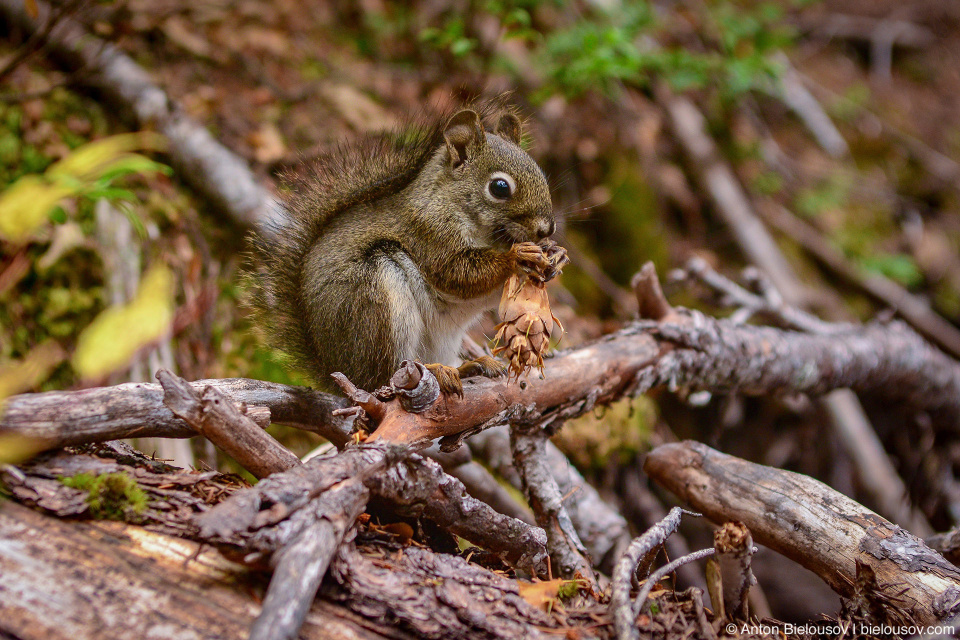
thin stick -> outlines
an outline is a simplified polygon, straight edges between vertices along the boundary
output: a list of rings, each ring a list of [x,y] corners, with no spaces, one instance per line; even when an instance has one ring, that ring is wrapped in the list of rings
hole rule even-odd
[[[639,632],[634,622],[636,617],[631,604],[630,595],[634,575],[642,560],[657,549],[679,526],[683,510],[679,507],[673,507],[666,517],[631,542],[616,564],[612,577],[612,591],[610,604],[617,636],[620,640],[638,640]]]
[[[647,601],[649,595],[661,579],[677,570],[680,567],[714,555],[717,551],[712,548],[707,548],[689,554],[676,559],[664,565],[651,573],[640,590],[632,606],[632,612],[635,619],[641,612]]]

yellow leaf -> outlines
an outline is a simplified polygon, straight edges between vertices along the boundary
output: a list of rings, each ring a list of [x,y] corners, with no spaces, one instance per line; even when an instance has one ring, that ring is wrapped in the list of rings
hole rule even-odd
[[[33,348],[26,357],[22,360],[0,366],[0,408],[2,408],[3,400],[8,396],[28,390],[34,387],[45,380],[56,366],[65,359],[65,354],[59,345],[51,339]]]
[[[519,581],[518,583],[520,595],[532,606],[545,609],[557,599],[559,590],[565,581],[562,579],[558,578],[550,581],[527,582]]]
[[[26,241],[34,231],[48,220],[50,210],[61,200],[76,193],[76,189],[66,184],[57,183],[51,184],[38,175],[29,175],[21,178],[0,194],[0,238],[13,243],[20,243]]]
[[[58,162],[50,166],[44,174],[23,176],[0,194],[0,238],[15,243],[26,242],[35,230],[47,221],[51,209],[63,198],[80,194],[111,171],[118,170],[139,171],[154,170],[157,165],[132,151],[142,149],[158,150],[164,148],[167,139],[151,131],[113,136],[83,145]]]
[[[129,304],[113,307],[100,313],[81,334],[72,361],[75,370],[85,379],[99,378],[128,364],[139,349],[159,339],[169,331],[173,316],[173,274],[165,267],[159,266],[151,269],[143,276],[137,296]]]

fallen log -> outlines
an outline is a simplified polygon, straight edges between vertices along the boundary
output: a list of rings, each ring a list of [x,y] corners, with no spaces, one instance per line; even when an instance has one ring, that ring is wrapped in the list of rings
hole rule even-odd
[[[235,640],[246,639],[259,608],[255,589],[238,589],[236,584],[250,581],[257,575],[224,559],[211,548],[118,522],[76,522],[48,517],[8,501],[0,502],[0,636],[29,640],[126,640],[130,638]],[[360,620],[345,607],[319,601],[313,603],[306,623],[300,630],[300,639],[352,638],[378,640],[396,635],[385,627],[380,634],[374,621]]]
[[[904,625],[935,625],[960,608],[960,570],[924,544],[922,540],[886,520],[847,497],[808,476],[756,464],[721,453],[701,443],[689,441],[662,445],[649,454],[643,467],[650,477],[717,524],[735,520],[746,525],[756,542],[772,548],[817,574],[841,596],[865,598],[886,616],[886,623]],[[859,593],[858,584],[867,573],[872,571],[871,590]]]

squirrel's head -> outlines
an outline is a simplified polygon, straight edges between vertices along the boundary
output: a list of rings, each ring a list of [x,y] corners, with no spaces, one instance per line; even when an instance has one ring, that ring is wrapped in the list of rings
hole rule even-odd
[[[476,111],[465,109],[451,117],[444,130],[445,147],[446,186],[474,225],[493,243],[508,247],[517,242],[541,240],[551,235],[556,228],[548,184],[541,168],[520,146],[522,127],[520,119],[512,113],[502,115],[493,133],[486,132]]]

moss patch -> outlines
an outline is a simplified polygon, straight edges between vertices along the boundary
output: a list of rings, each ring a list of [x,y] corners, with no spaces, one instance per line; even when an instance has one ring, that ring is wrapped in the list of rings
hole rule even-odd
[[[97,519],[120,520],[133,520],[146,509],[148,496],[133,478],[124,473],[113,473],[94,476],[88,473],[81,473],[74,476],[58,478],[64,485],[87,492],[87,502],[91,516]]]

